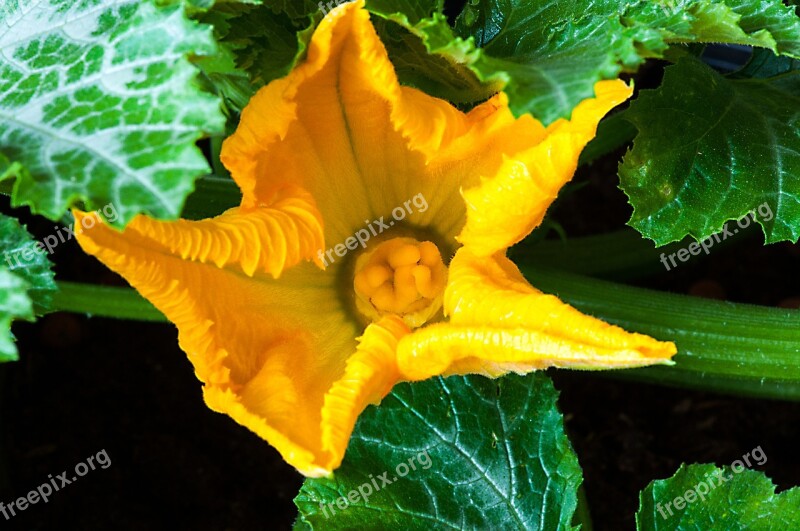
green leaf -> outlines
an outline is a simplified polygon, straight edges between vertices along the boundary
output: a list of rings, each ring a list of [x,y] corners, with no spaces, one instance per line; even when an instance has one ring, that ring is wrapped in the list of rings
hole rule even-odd
[[[226,35],[225,40],[234,44],[238,66],[251,74],[251,79],[256,86],[260,86],[280,77],[287,75],[296,64],[304,57],[311,33],[303,30],[313,29],[315,24],[309,21],[297,27],[293,19],[284,14],[274,14],[265,5],[253,9],[230,21],[231,31]]]
[[[785,74],[789,74],[794,70],[800,70],[800,60],[787,57],[777,57],[767,50],[755,49],[748,63],[741,69],[730,76],[734,78],[769,78]]]
[[[619,19],[620,12],[614,18],[615,3],[607,1],[591,2],[587,0],[572,2],[513,0],[471,0],[457,19],[456,33],[463,38],[473,37],[484,53],[475,61],[475,68],[483,80],[504,76],[507,82],[504,89],[509,96],[511,108],[518,115],[529,111],[539,120],[547,124],[561,117],[568,117],[578,102],[592,96],[595,81],[617,77],[623,63],[635,63],[638,57],[635,53],[632,39],[622,39],[625,29]]]
[[[310,36],[321,16],[294,18],[274,5],[247,5],[232,2],[217,4],[214,8],[198,17],[202,22],[213,25],[220,52],[215,56],[203,58],[198,64],[214,88],[224,99],[234,114],[240,112],[258,88],[275,79],[285,76],[305,55]],[[297,8],[293,7],[290,11],[293,15],[297,15]]]
[[[410,29],[415,25],[427,19],[433,18],[437,14],[441,14],[443,10],[444,0],[367,0],[366,5],[367,9],[372,13],[394,21]]]
[[[14,218],[0,215],[0,249],[3,253],[3,267],[8,269],[13,274],[25,281],[29,298],[33,301],[35,313],[39,315],[47,312],[50,308],[53,295],[57,290],[52,269],[52,264],[47,257],[47,252],[43,243],[33,241],[32,237],[22,225]],[[54,236],[58,242],[56,232],[61,231],[62,227],[54,227]]]
[[[636,38],[650,50],[663,51],[666,43],[695,42],[719,42],[754,46],[766,48],[777,54],[800,54],[800,19],[779,0],[773,0],[756,3],[750,0],[670,0],[662,2],[638,2],[629,9],[625,16],[627,25],[639,32]],[[658,44],[657,32],[664,41],[664,45]]]
[[[433,96],[459,104],[472,104],[487,99],[503,88],[505,76],[500,74],[482,80],[472,69],[481,56],[471,40],[464,40],[455,36],[444,15],[437,13],[412,23],[407,17],[394,14],[389,10],[375,13],[381,18],[373,17],[373,22],[394,66],[401,84],[415,87]]]
[[[34,320],[34,315],[41,315],[50,309],[53,296],[57,290],[50,262],[46,256],[43,245],[33,241],[32,237],[16,219],[0,214],[0,250],[3,254],[0,264],[0,362],[13,361],[18,360],[17,351],[10,330],[11,322],[16,319]],[[12,165],[0,154],[0,176],[13,165],[20,174],[23,170],[19,164]]]
[[[775,77],[760,79],[727,79],[694,59],[685,58],[667,69],[662,86],[656,91],[643,91],[625,115],[640,130],[632,149],[627,153],[620,167],[621,185],[635,210],[629,224],[660,245],[681,239],[687,234],[699,240],[720,232],[727,221],[737,220],[758,207],[755,219],[763,228],[768,242],[796,241],[800,235],[800,138],[800,70],[795,69]],[[740,230],[732,226],[730,233]]]
[[[17,350],[10,330],[11,322],[16,319],[33,320],[32,304],[27,294],[27,285],[23,279],[12,273],[5,267],[0,266],[0,362],[14,361],[18,359]]]
[[[780,55],[786,55],[800,59],[800,17],[793,8],[785,5],[780,0],[756,2],[752,0],[725,0],[726,4],[730,5],[732,10],[742,17],[739,24],[745,32],[756,35],[760,33],[769,35],[766,39],[774,40],[774,46],[766,46],[773,52]]]
[[[194,143],[203,133],[221,131],[223,122],[218,100],[195,87],[195,71],[186,56],[215,54],[210,28],[188,21],[179,5],[158,9],[148,1],[120,0],[52,0],[34,3],[16,0],[5,3],[0,13],[0,150],[25,166],[31,175],[18,175],[13,196],[14,205],[27,204],[35,212],[54,220],[60,218],[66,208],[80,204],[88,210],[114,203],[120,215],[116,224],[123,225],[140,211],[159,218],[177,218],[186,196],[191,192],[195,178],[209,170],[206,161]]]
[[[371,407],[361,415],[349,445],[345,460],[332,479],[308,479],[295,500],[303,520],[314,529],[508,529],[568,529],[577,504],[577,489],[582,479],[577,459],[564,433],[562,417],[556,407],[557,393],[548,377],[541,373],[525,377],[513,376],[492,380],[477,376],[440,378],[412,384],[401,384],[377,407]],[[350,492],[367,491],[368,484],[374,492],[365,501],[363,497],[347,502]],[[410,461],[417,467],[400,478]],[[336,505],[337,498],[350,505],[343,510]],[[385,477],[392,484],[384,484],[380,476]]]
[[[311,0],[264,0],[263,3],[271,8],[274,13],[287,15],[293,19],[304,19],[317,12],[320,11],[318,3]],[[321,3],[326,6],[330,0],[326,0]],[[332,7],[337,4],[334,0]],[[341,4],[344,0],[339,0]]]
[[[212,56],[205,56],[198,59],[195,64],[202,70],[204,87],[207,91],[215,93],[222,99],[226,113],[229,119],[240,112],[249,101],[255,91],[255,87],[251,82],[248,73],[237,66],[235,47],[224,39],[230,28],[228,20],[234,16],[217,11],[202,13],[198,16],[199,20],[214,27],[214,37],[217,42],[218,53]]]
[[[795,488],[775,495],[775,485],[763,473],[744,469],[745,463],[740,459],[733,470],[729,467],[719,468],[709,464],[682,465],[675,475],[668,479],[652,481],[640,494],[640,508],[636,515],[637,529],[641,531],[697,529],[757,530],[800,529],[800,488]],[[767,457],[758,447],[746,455],[750,460],[750,454]],[[682,509],[675,508],[675,501]]]
[[[483,53],[470,65],[481,79],[504,79],[511,107],[518,114],[529,112],[546,124],[560,117],[568,117],[578,102],[592,96],[595,82],[616,77],[624,70],[633,72],[647,57],[662,57],[670,43],[709,42],[728,42],[767,47],[778,53],[797,54],[800,41],[800,20],[779,0],[770,0],[756,3],[749,0],[666,0],[660,3],[649,0],[620,1],[612,0],[566,2],[555,0],[471,0],[457,19],[456,33],[463,38],[473,37]]]
[[[11,196],[13,189],[13,183],[16,178],[25,172],[24,167],[18,162],[12,162],[0,152],[0,193]]]

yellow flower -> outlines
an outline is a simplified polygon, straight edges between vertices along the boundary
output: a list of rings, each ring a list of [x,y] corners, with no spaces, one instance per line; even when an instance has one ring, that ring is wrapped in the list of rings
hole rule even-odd
[[[556,366],[588,369],[630,367],[669,362],[675,345],[627,332],[583,314],[530,286],[504,252],[538,225],[561,187],[574,173],[579,152],[594,135],[599,118],[630,96],[630,88],[620,81],[598,82],[595,98],[580,103],[569,121],[561,120],[546,128],[528,115],[515,120],[502,93],[466,114],[417,90],[400,85],[361,0],[341,6],[326,16],[313,36],[306,61],[287,76],[261,89],[243,112],[238,130],[223,144],[222,159],[243,193],[241,205],[209,220],[164,222],[138,216],[122,233],[103,225],[79,236],[81,246],[123,276],[178,326],[180,344],[194,366],[209,408],[227,414],[272,444],[290,464],[307,476],[325,476],[340,465],[358,414],[369,404],[379,402],[397,382],[460,373],[498,375]]]

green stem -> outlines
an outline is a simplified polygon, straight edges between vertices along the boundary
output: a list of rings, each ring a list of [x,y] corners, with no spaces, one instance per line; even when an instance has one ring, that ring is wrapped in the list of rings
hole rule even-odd
[[[144,321],[164,322],[168,321],[155,307],[135,291],[129,288],[122,288],[58,281],[59,290],[54,296],[52,304],[52,310],[87,314],[93,316]]]
[[[674,341],[680,353],[674,358],[677,365],[607,372],[616,377],[714,391],[793,400],[800,400],[800,310],[780,309],[708,300],[632,287],[556,271],[523,267],[523,272],[537,288],[549,293],[553,293],[582,311],[623,327],[627,330],[641,332],[662,340]]]
[[[645,239],[633,229],[624,229],[619,231],[596,236],[551,240],[542,240],[529,245],[523,244],[512,248],[508,256],[517,263],[531,263],[543,268],[566,269],[574,273],[599,277],[624,279],[651,274],[663,268],[658,259],[661,252],[672,253],[676,244],[657,249],[651,241]]]
[[[800,365],[797,361],[800,350],[800,310],[790,310],[714,301],[626,286],[563,272],[523,267],[523,271],[537,288],[557,295],[579,309],[632,331],[642,332],[663,340],[675,341],[679,350],[675,366],[606,372],[617,377],[708,390],[794,400],[800,400]],[[60,291],[54,299],[54,309],[106,317],[152,321],[166,321],[159,312],[133,290],[59,282]]]
[[[564,240],[542,240],[528,245],[524,243],[511,249],[508,256],[518,263],[533,263],[538,267],[565,270],[578,274],[617,280],[625,280],[642,277],[665,271],[662,255],[668,257],[679,250],[686,248],[694,241],[691,237],[657,248],[653,242],[645,239],[633,229],[627,228],[614,232],[594,236],[571,238]],[[734,239],[727,239],[714,244],[709,252],[717,252],[755,235],[757,231],[753,230],[743,234]],[[688,267],[703,260],[707,256],[702,253],[697,256],[692,256],[690,262],[684,264],[676,260],[679,267]],[[667,258],[667,263],[671,270],[673,267]]]

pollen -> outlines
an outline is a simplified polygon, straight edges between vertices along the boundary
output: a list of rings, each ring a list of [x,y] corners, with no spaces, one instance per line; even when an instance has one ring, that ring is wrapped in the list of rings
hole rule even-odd
[[[398,315],[409,327],[415,328],[421,326],[439,314],[442,306],[442,299],[447,279],[447,270],[438,247],[430,241],[420,242],[412,238],[404,237],[385,241],[357,259],[354,278],[354,285],[357,309],[371,321],[375,321],[388,314]]]

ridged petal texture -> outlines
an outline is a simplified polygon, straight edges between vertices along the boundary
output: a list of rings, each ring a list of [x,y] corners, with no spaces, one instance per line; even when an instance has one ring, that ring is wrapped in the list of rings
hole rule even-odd
[[[448,322],[431,325],[403,338],[398,348],[398,367],[407,379],[420,380],[436,375],[475,373],[496,377],[509,372],[523,373],[549,367],[564,367],[582,369],[601,369],[642,366],[666,362],[676,351],[673,344],[660,342],[644,335],[626,332],[620,328],[583,314],[552,295],[542,293],[527,282],[514,264],[501,253],[487,258],[478,257],[468,246],[458,250],[449,267],[449,280],[444,302]]]
[[[630,88],[618,81],[598,83],[596,97],[577,106],[572,121],[561,120],[546,128],[529,116],[514,118],[502,93],[466,114],[413,88],[401,87],[361,0],[338,6],[322,21],[311,40],[306,61],[285,77],[261,88],[244,111],[237,131],[224,144],[221,157],[244,194],[241,205],[210,220],[165,222],[138,216],[121,233],[101,223],[77,236],[82,248],[118,272],[178,326],[180,344],[204,385],[204,397],[210,408],[227,414],[272,444],[290,464],[307,476],[329,475],[341,462],[356,419],[368,404],[379,402],[397,382],[442,374],[476,372],[494,376],[510,371],[523,372],[549,366],[592,368],[630,367],[665,361],[674,351],[674,346],[616,328],[586,316],[529,286],[503,252],[538,225],[561,186],[572,177],[581,148],[591,139],[602,115],[630,95]],[[411,331],[402,320],[391,315],[369,324],[358,318],[354,303],[352,262],[362,249],[348,247],[348,254],[329,261],[321,254],[385,217],[387,231],[433,239],[448,259],[455,251],[444,299],[448,320]],[[388,222],[397,208],[405,208],[404,220],[393,228]],[[78,225],[89,214],[76,213]]]

